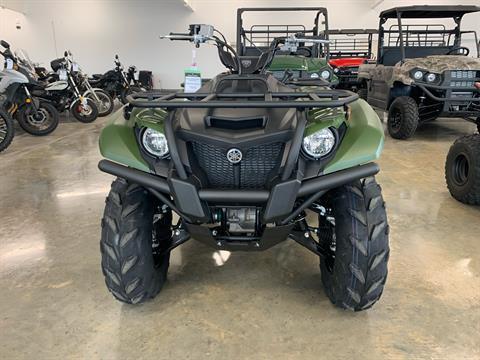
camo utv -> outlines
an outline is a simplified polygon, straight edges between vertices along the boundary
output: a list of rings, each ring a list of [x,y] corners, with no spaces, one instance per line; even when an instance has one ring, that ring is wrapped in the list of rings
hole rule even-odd
[[[409,6],[389,9],[380,13],[377,60],[375,64],[360,65],[358,77],[362,84],[360,93],[374,107],[388,111],[388,131],[393,138],[406,139],[412,136],[420,124],[433,120],[440,116],[445,117],[459,117],[480,124],[480,60],[478,56],[478,44],[474,31],[461,32],[460,27],[462,16],[480,11],[480,7],[474,6]],[[417,19],[449,19],[453,20],[453,28],[448,28],[442,24],[419,24]],[[476,43],[471,46],[477,51],[476,58],[472,56],[470,48],[465,46],[465,41],[469,33],[474,35]],[[387,27],[392,20],[396,23]]]
[[[241,59],[242,65],[247,73],[256,66],[258,57],[268,49],[272,41],[276,38],[285,37],[288,45],[288,38],[294,37],[306,39],[320,39],[328,40],[328,14],[326,8],[308,7],[275,7],[273,8],[238,8],[237,13],[237,21],[236,50]],[[338,79],[328,61],[330,56],[328,43],[318,42],[306,42],[298,44],[294,46],[286,46],[277,50],[273,59],[267,70],[278,80],[286,84],[314,86],[332,86],[338,84]],[[295,19],[289,24],[250,24],[244,18],[245,13],[250,13],[249,20],[260,13],[264,18],[267,12],[273,19],[277,15],[287,14]],[[300,24],[305,23],[304,16],[314,13],[314,19],[312,29]]]

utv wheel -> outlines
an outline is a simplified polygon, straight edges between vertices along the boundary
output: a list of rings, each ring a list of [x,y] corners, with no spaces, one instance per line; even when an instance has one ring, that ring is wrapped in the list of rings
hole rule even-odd
[[[388,131],[391,137],[397,139],[407,139],[413,136],[417,128],[419,120],[418,106],[417,105],[413,98],[406,96],[402,96],[395,99],[390,106],[388,117]]]
[[[17,120],[22,128],[29,134],[37,136],[44,136],[53,132],[57,127],[59,123],[59,115],[57,109],[52,105],[46,102],[40,102],[37,111],[35,112],[32,106],[23,107],[18,111]]]
[[[13,121],[9,114],[0,109],[0,152],[6,149],[11,143],[14,137],[15,131]]]
[[[86,100],[86,106],[83,106],[80,99],[75,100],[71,107],[71,112],[74,117],[79,121],[83,123],[90,123],[96,120],[98,116],[98,109],[94,101],[88,98]]]
[[[106,200],[106,205],[102,222],[102,232],[100,245],[102,260],[102,269],[107,287],[116,299],[126,303],[133,304],[141,303],[156,296],[162,288],[166,280],[169,263],[169,253],[159,256],[159,250],[169,243],[171,236],[171,228],[172,216],[171,211],[161,213],[161,204],[143,188],[134,184],[128,184],[124,179],[118,179],[112,183],[111,190]]]
[[[452,196],[459,201],[471,205],[480,205],[480,134],[476,134],[458,138],[450,148],[446,161],[445,170],[447,186]]]
[[[319,217],[320,241],[331,249],[332,255],[321,259],[320,264],[323,285],[327,295],[335,306],[345,309],[360,311],[370,308],[381,296],[387,276],[387,263],[389,258],[388,227],[386,212],[380,186],[376,183],[375,178],[371,177],[334,190],[327,195],[327,205],[331,210],[334,220],[334,225],[323,217]]]

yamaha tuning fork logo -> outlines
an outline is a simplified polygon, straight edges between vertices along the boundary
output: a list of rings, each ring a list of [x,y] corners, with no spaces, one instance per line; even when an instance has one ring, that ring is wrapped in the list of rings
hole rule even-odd
[[[233,148],[227,151],[227,159],[230,163],[235,164],[239,163],[242,160],[243,156],[242,152],[238,149],[237,148]]]

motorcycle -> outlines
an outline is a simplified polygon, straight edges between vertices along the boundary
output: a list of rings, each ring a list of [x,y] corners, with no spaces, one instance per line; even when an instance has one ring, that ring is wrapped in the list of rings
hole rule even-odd
[[[127,96],[136,92],[145,92],[147,89],[135,78],[136,68],[134,65],[130,66],[126,72],[119,59],[118,55],[115,55],[115,69],[107,71],[105,74],[94,74],[89,80],[90,84],[104,90],[113,98],[118,98],[123,104],[127,104]]]
[[[1,72],[0,89],[0,94],[2,94],[2,107],[4,111],[13,118],[14,117],[25,131],[32,135],[41,136],[49,134],[57,128],[59,122],[58,113],[54,106],[47,101],[33,96],[31,92],[35,89],[44,88],[37,80],[27,56],[22,52],[13,54],[8,43],[2,40],[0,44],[5,50],[1,53],[5,59],[5,69]]]
[[[79,88],[80,92],[82,92],[84,96],[91,99],[96,103],[98,110],[98,116],[103,117],[108,115],[112,112],[114,107],[114,103],[113,99],[107,92],[102,89],[92,87],[89,81],[87,74],[82,71],[81,67],[77,63],[73,61],[71,52],[68,50],[68,59],[72,72],[74,79]]]
[[[62,112],[68,110],[79,121],[83,123],[89,123],[95,121],[99,114],[99,111],[95,101],[88,97],[89,90],[83,93],[81,92],[74,74],[77,71],[76,66],[69,58],[69,53],[65,50],[64,57],[52,60],[50,64],[55,74],[50,74],[46,79],[48,82],[45,88],[34,92],[33,95],[49,100],[54,104],[57,110]]]

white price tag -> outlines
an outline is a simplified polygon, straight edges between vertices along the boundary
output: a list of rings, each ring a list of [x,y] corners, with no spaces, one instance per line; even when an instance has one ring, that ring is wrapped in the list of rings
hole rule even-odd
[[[184,86],[184,91],[187,93],[192,93],[198,91],[201,87],[201,77],[199,76],[186,75],[185,77]]]
[[[65,69],[61,69],[58,71],[59,79],[60,80],[64,81],[67,80],[67,71]]]
[[[12,70],[14,66],[14,63],[12,59],[8,58],[7,57],[5,66],[7,70]]]

